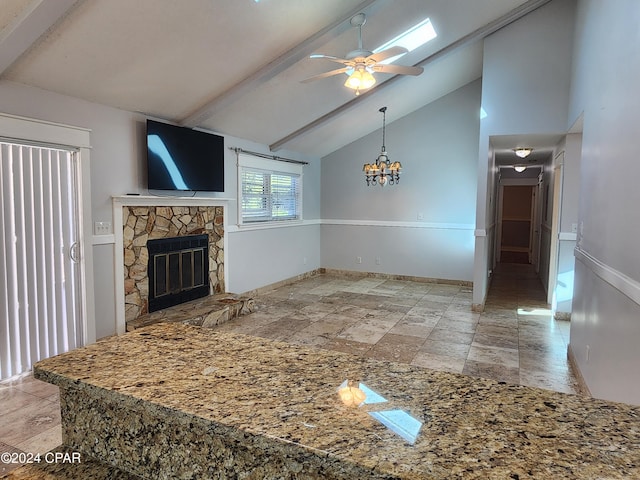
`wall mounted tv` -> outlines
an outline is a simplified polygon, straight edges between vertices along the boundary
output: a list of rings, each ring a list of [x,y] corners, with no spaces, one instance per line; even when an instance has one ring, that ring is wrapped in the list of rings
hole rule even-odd
[[[187,128],[154,121],[147,119],[147,174],[149,190],[193,191],[224,192],[224,137]]]

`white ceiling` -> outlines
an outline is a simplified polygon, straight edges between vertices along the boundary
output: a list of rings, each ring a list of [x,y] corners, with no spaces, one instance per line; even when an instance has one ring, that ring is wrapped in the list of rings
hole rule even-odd
[[[275,151],[284,149],[321,157],[381,127],[379,108],[386,105],[389,123],[482,76],[482,38],[549,1],[541,0],[241,0],[3,0],[0,15],[0,79],[13,81],[193,127],[198,127],[268,145]],[[374,49],[422,19],[429,16],[439,37],[398,60],[398,64],[421,65],[426,69],[420,77],[398,77],[377,73],[378,84],[358,97],[343,85],[345,76],[330,77],[310,83],[300,83],[305,78],[340,66],[324,59],[308,59],[315,52],[342,57],[357,47],[357,32],[348,21],[357,12],[365,12],[368,20],[363,28],[364,48]]]

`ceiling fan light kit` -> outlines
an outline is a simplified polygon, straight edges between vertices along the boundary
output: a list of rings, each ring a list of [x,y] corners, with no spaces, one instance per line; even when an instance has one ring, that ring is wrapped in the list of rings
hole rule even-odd
[[[370,88],[377,82],[373,74],[377,72],[401,75],[420,75],[423,71],[423,67],[394,65],[380,63],[385,60],[393,58],[408,52],[406,48],[398,46],[392,47],[376,53],[364,49],[362,39],[362,27],[366,22],[366,17],[364,13],[359,13],[350,19],[351,26],[358,28],[358,48],[350,52],[343,58],[321,54],[313,54],[309,58],[323,58],[344,65],[344,67],[310,77],[302,81],[305,83],[324,78],[345,73],[349,76],[343,85],[354,90],[357,96],[362,91]]]
[[[363,171],[365,174],[365,179],[368,186],[379,184],[381,186],[398,184],[402,167],[401,162],[392,162],[390,159],[386,150],[385,141],[386,119],[386,114],[387,106],[378,109],[383,115],[382,142],[381,153],[379,154],[374,163],[370,164],[366,163],[363,167]]]
[[[373,86],[376,82],[376,81],[372,74],[366,69],[356,69],[347,79],[344,85],[352,89],[356,90],[356,95],[359,95],[360,90],[364,90],[369,88]]]

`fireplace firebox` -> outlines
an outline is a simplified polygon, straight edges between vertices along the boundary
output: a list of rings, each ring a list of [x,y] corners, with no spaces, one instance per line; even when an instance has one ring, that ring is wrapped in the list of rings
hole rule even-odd
[[[208,251],[209,239],[207,234],[148,240],[147,247],[149,255],[148,266],[149,289],[148,306],[149,313],[209,295],[210,291],[209,282],[209,256]]]

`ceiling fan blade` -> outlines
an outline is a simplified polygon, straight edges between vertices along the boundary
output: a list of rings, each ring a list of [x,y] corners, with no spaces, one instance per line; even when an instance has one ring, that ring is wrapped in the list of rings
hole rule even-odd
[[[365,60],[369,61],[370,60],[376,63],[378,63],[384,60],[407,53],[409,52],[405,47],[395,46],[390,48],[371,55]]]
[[[336,75],[347,72],[351,68],[349,67],[345,67],[338,69],[327,72],[312,76],[301,81],[301,83],[307,83],[320,79]]]
[[[328,55],[320,54],[312,54],[309,58],[313,59],[317,58],[321,58],[325,59],[339,63],[352,66],[355,63],[351,60],[344,59],[337,57]]]
[[[378,64],[371,67],[375,72],[395,74],[404,75],[412,75],[416,76],[421,74],[425,70],[421,67],[409,66],[394,65],[390,64],[386,65],[382,64]]]

